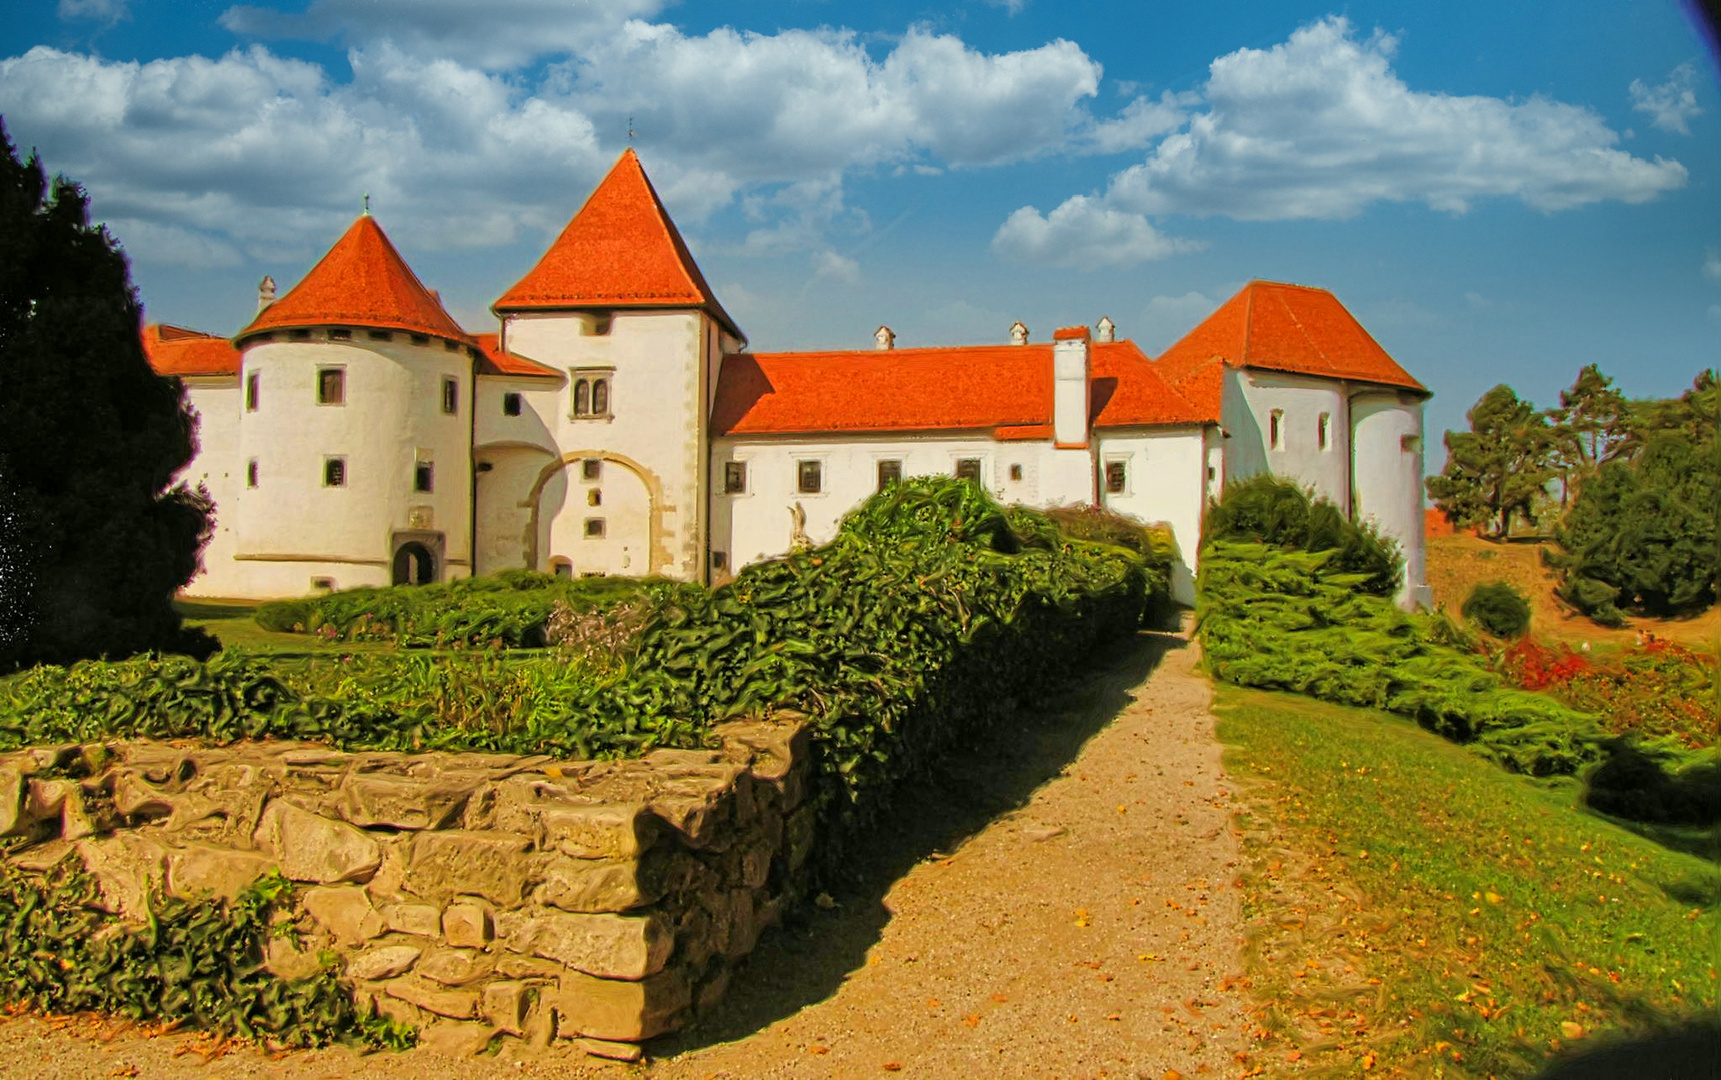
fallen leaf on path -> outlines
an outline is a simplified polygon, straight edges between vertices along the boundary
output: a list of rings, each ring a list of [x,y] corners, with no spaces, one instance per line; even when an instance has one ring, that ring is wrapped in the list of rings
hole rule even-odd
[[[1563,1021],[1560,1025],[1561,1034],[1568,1039],[1577,1039],[1582,1038],[1585,1034],[1585,1029],[1582,1025],[1572,1021]]]
[[[830,1053],[829,1046],[815,1045],[809,1048],[809,1053],[816,1055],[824,1055]]]
[[[981,1020],[979,1014],[970,1014],[962,1017],[962,1023],[969,1028],[973,1028],[978,1026]]]
[[[890,1062],[884,1063],[882,1067],[884,1071],[896,1072],[901,1071],[902,1067],[901,1062]]]
[[[996,1003],[1004,1003],[1009,1000],[1008,996],[1001,993],[995,993],[991,996],[991,1000]]]

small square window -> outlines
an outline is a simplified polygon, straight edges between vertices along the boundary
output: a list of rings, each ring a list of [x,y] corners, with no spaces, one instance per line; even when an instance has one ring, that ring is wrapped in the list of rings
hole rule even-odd
[[[957,479],[966,480],[978,484],[981,479],[981,463],[980,459],[967,458],[958,460],[955,466],[954,475]]]
[[[583,459],[581,463],[582,471],[582,478],[587,481],[597,481],[601,478],[602,470],[602,460],[595,458]]]
[[[455,415],[458,409],[459,387],[458,380],[453,377],[444,377],[442,381],[442,413],[449,415]]]
[[[727,568],[727,553],[723,551],[711,551],[711,564],[713,569],[718,570],[723,570]]]
[[[333,487],[343,487],[346,483],[345,459],[341,457],[326,457],[324,463],[324,469],[323,478],[324,486]]]
[[[1012,463],[1009,468],[1009,477],[1011,481],[1021,481],[1023,477],[1023,466],[1019,463]]]
[[[247,462],[246,473],[246,487],[255,489],[258,485],[259,468],[257,459],[251,459]]]
[[[601,489],[596,488],[588,489],[587,496],[587,504],[594,507],[602,505],[602,494]]]
[[[415,465],[414,476],[414,491],[428,493],[433,491],[434,479],[434,467],[432,462],[419,462]]]
[[[590,333],[595,336],[606,336],[610,334],[613,326],[613,315],[608,313],[597,313],[592,316]]]
[[[246,411],[257,411],[258,407],[260,386],[258,373],[250,373],[246,379]]]
[[[1106,492],[1114,494],[1125,493],[1127,485],[1127,470],[1125,461],[1110,461],[1105,464],[1105,472]]]
[[[315,591],[333,591],[335,587],[335,582],[333,578],[327,577],[315,577],[311,579],[311,588]]]
[[[1408,434],[1401,436],[1401,450],[1404,452],[1420,452],[1422,448],[1422,438],[1418,435]]]
[[[385,330],[372,330],[368,332],[368,336],[371,340],[384,342],[392,340],[392,333]]]
[[[521,416],[522,406],[521,394],[514,392],[504,393],[503,400],[503,413],[508,416]]]
[[[317,402],[323,405],[344,405],[344,368],[319,368],[317,375]]]
[[[822,462],[815,460],[802,460],[797,462],[798,492],[804,494],[816,494],[822,492]]]
[[[417,334],[415,333],[410,335],[410,340],[413,345],[418,346],[427,346],[429,343],[429,336],[425,334]]]
[[[737,461],[725,462],[724,471],[724,494],[741,494],[746,492],[747,467],[745,462]]]
[[[460,346],[458,342],[450,339],[444,339],[444,347],[446,352],[455,352],[459,350]]]
[[[886,459],[878,461],[877,470],[877,488],[881,491],[890,484],[900,482],[902,475],[902,463],[900,459]]]
[[[605,521],[601,518],[589,518],[584,520],[584,535],[588,538],[603,538],[605,534]]]

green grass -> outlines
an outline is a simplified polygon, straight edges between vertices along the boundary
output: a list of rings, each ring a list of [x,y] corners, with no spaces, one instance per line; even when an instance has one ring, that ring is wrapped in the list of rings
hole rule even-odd
[[[187,626],[203,628],[219,639],[223,647],[244,649],[252,652],[276,654],[348,654],[367,651],[393,651],[394,645],[384,642],[331,642],[313,635],[271,632],[258,626],[253,617],[259,601],[196,598],[192,599],[180,598],[173,603]]]
[[[1245,874],[1245,906],[1262,930],[1251,948],[1251,977],[1267,1008],[1261,1018],[1273,1062],[1300,1055],[1296,1068],[1372,1064],[1376,1075],[1527,1076],[1560,1046],[1608,1032],[1640,1031],[1717,1009],[1717,958],[1721,951],[1721,870],[1697,857],[1666,848],[1577,807],[1577,781],[1534,781],[1508,773],[1400,718],[1298,696],[1218,686],[1216,700],[1228,768],[1245,789],[1251,869]]]

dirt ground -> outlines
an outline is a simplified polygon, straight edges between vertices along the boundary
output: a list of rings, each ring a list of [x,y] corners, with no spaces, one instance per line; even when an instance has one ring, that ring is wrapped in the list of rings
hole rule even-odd
[[[653,1042],[646,1066],[607,1065],[560,1046],[531,1059],[508,1049],[496,1057],[455,1059],[428,1050],[361,1056],[340,1049],[275,1056],[243,1046],[204,1061],[209,1041],[179,1034],[151,1038],[95,1020],[0,1020],[0,1074],[51,1080],[100,1076],[489,1079],[524,1076],[693,1078],[842,1077],[895,1073],[925,1077],[1231,1077],[1243,1072],[1236,1055],[1250,1048],[1233,800],[1214,735],[1208,683],[1195,670],[1195,648],[1174,635],[1147,634],[1117,654],[1062,709],[1041,711],[991,732],[984,747],[952,760],[941,774],[902,792],[870,849],[857,857],[854,886],[765,938],[717,1012],[693,1029]]]

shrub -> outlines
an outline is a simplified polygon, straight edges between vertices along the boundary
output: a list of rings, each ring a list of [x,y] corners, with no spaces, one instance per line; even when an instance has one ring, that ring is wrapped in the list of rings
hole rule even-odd
[[[302,632],[308,628],[312,600],[275,600],[263,603],[256,608],[252,618],[261,629],[275,632]]]
[[[1404,566],[1394,543],[1383,537],[1370,525],[1353,523],[1332,503],[1314,497],[1292,482],[1265,473],[1227,486],[1221,500],[1209,508],[1204,523],[1205,540],[1265,544],[1273,547],[1313,552],[1330,550],[1333,571],[1361,575],[1357,587],[1372,595],[1391,596],[1398,590]]]
[[[1516,639],[1527,633],[1532,615],[1527,599],[1509,583],[1497,581],[1480,583],[1473,588],[1461,607],[1462,617],[1475,623],[1492,636],[1502,639]]]

